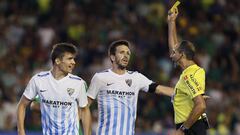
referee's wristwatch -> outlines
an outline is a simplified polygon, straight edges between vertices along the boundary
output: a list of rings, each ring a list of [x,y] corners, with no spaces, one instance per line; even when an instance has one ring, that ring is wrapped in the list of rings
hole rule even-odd
[[[189,129],[187,128],[182,124],[179,129],[186,134],[188,133]]]

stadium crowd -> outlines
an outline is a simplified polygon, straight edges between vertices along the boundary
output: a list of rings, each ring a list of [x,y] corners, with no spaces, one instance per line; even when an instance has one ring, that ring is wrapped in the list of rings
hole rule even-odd
[[[167,24],[166,19],[167,11],[174,1],[166,0],[72,0],[65,1],[61,0],[16,0],[12,1],[6,0],[0,0],[0,7],[0,107],[0,131],[12,131],[16,130],[16,108],[18,100],[31,76],[40,70],[49,69],[51,63],[48,59],[53,44],[60,42],[69,42],[77,45],[79,52],[77,59],[77,66],[75,72],[89,83],[93,74],[106,68],[110,67],[110,62],[107,56],[106,51],[110,42],[117,39],[126,39],[132,42],[133,52],[129,69],[138,71],[144,74],[153,80],[157,80],[161,84],[173,86],[178,78],[180,72],[180,68],[174,68],[174,64],[170,61],[167,40]],[[206,70],[207,76],[206,93],[212,98],[207,101],[207,111],[212,128],[208,131],[210,135],[240,135],[240,32],[240,4],[239,0],[183,0],[180,6],[181,13],[178,22],[178,32],[182,39],[188,39],[194,43],[198,51],[197,52],[196,61]],[[169,97],[160,96],[149,94],[141,93],[139,97],[138,110],[138,117],[136,123],[136,133],[149,133],[166,134],[174,129],[173,110]],[[27,110],[26,124],[27,130],[37,131],[41,131],[40,113],[36,111]],[[95,129],[97,117],[97,108],[96,105],[92,107],[93,125],[93,129]]]

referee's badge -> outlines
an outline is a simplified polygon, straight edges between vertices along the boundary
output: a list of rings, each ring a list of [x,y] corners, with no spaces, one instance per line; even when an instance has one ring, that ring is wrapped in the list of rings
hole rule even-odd
[[[71,88],[67,88],[67,91],[69,95],[70,96],[74,93],[75,89]]]
[[[128,86],[131,87],[132,83],[132,79],[126,79],[125,81]]]

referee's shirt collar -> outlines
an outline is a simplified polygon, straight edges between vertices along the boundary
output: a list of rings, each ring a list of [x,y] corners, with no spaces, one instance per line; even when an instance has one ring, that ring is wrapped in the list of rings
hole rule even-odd
[[[198,67],[196,64],[194,64],[186,68],[183,72],[184,73],[188,72],[190,69]]]

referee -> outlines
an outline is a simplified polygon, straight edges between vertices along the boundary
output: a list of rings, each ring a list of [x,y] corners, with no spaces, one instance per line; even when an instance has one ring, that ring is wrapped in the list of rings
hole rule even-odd
[[[204,94],[205,90],[205,73],[204,69],[200,67],[195,63],[193,59],[194,57],[195,49],[192,43],[188,41],[182,41],[179,43],[177,39],[176,24],[176,19],[178,15],[178,9],[175,7],[173,12],[169,12],[168,17],[168,38],[170,54],[171,59],[178,65],[182,68],[182,72],[178,81],[174,89],[175,93],[173,96],[173,101],[175,122],[177,130],[175,135],[207,135],[206,130],[208,126],[206,122],[206,118],[203,115],[206,108],[206,104],[204,99],[202,95]]]

